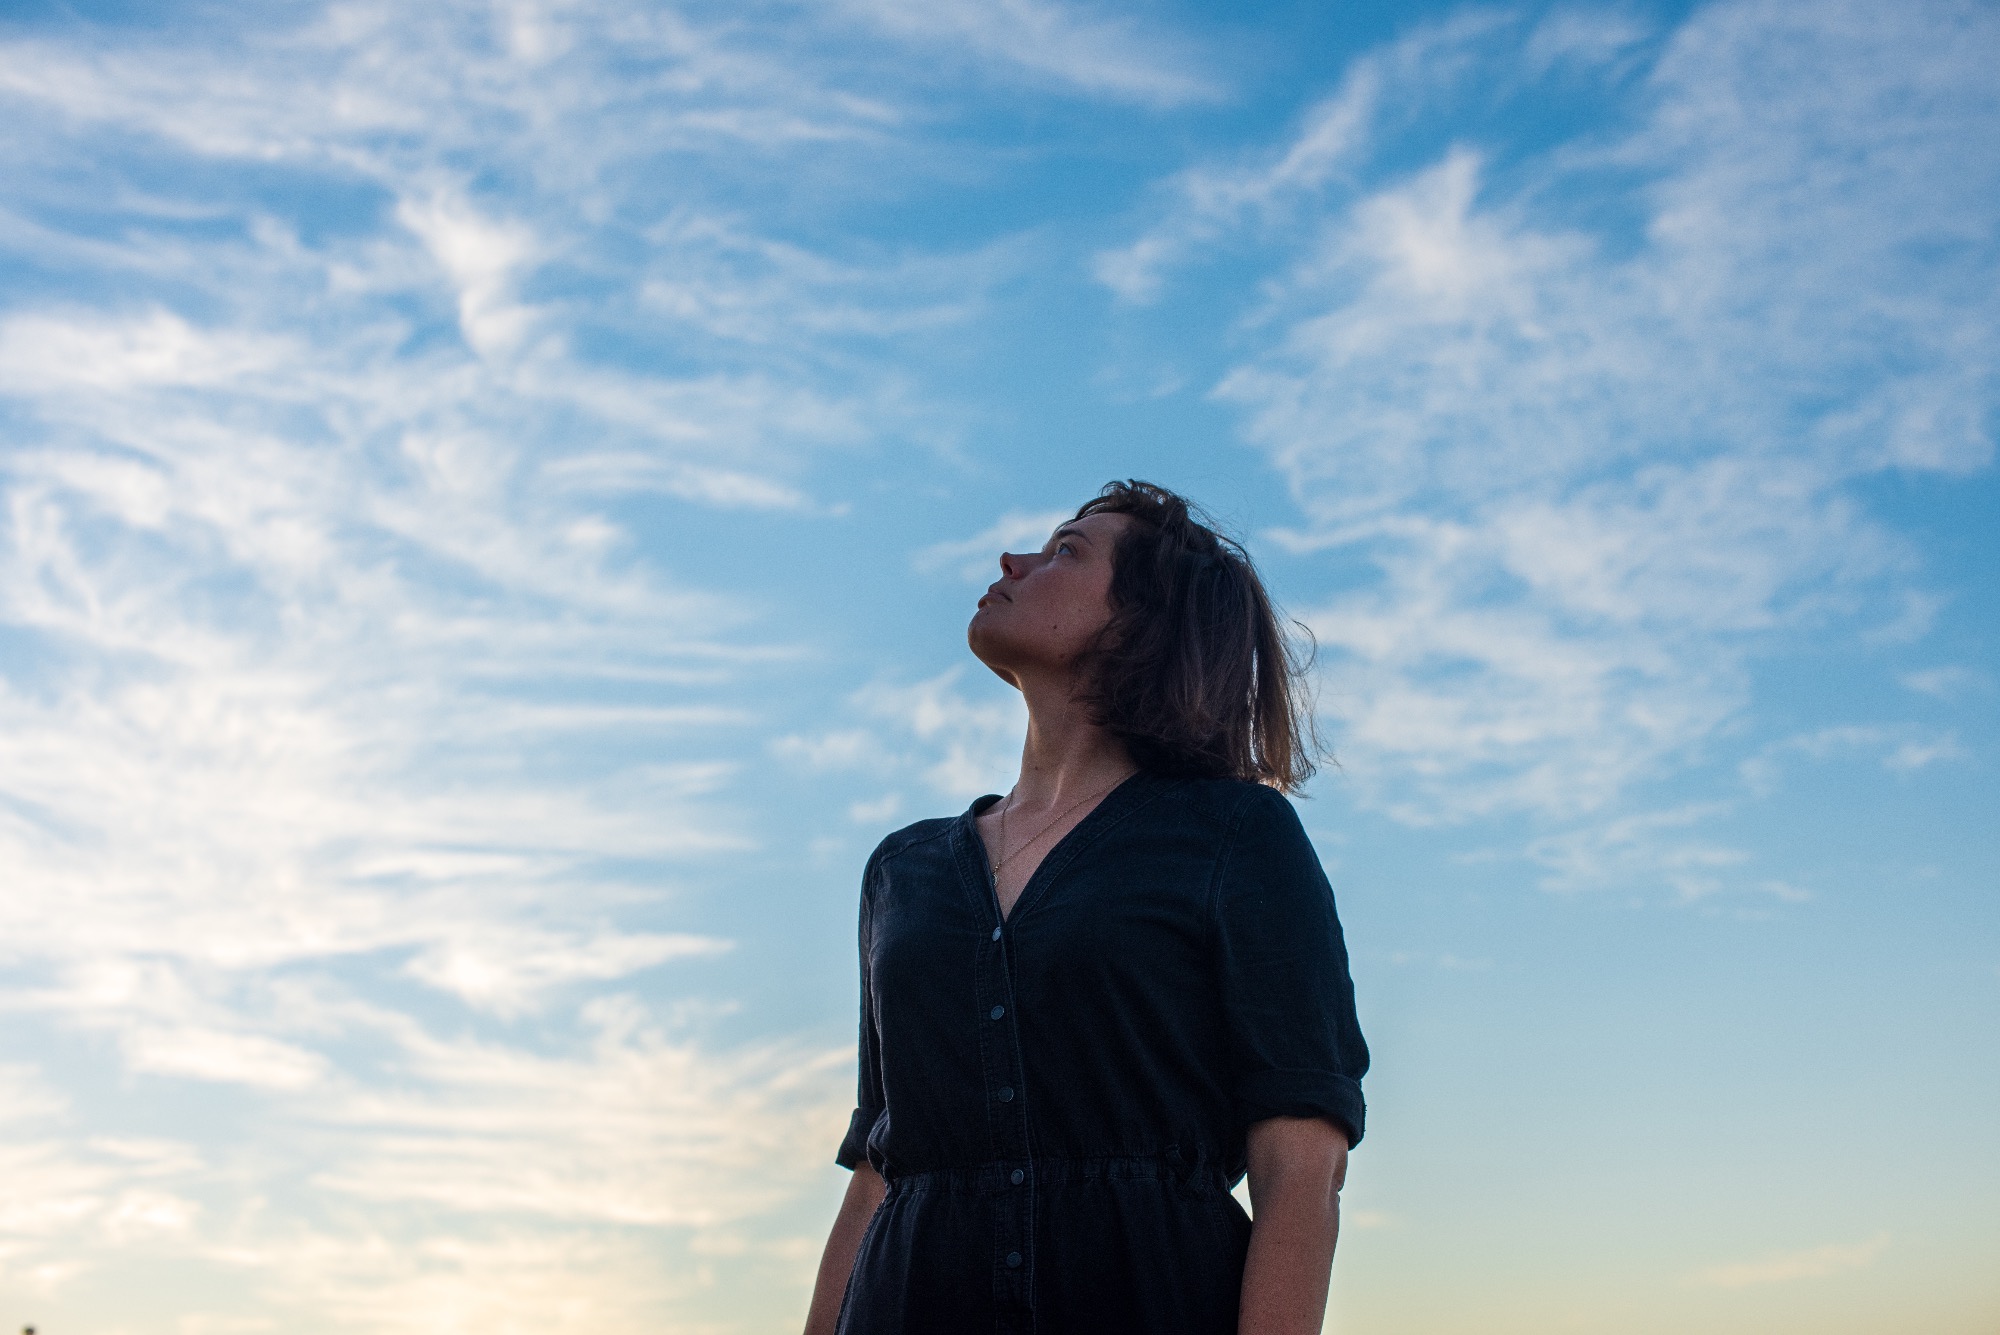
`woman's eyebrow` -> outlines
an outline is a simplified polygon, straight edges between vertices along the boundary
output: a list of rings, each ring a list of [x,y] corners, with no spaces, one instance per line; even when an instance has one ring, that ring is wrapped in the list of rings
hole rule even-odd
[[[1080,539],[1089,545],[1093,545],[1087,534],[1077,528],[1065,526],[1056,530],[1051,536],[1049,541],[1053,542],[1066,537],[1071,537]]]

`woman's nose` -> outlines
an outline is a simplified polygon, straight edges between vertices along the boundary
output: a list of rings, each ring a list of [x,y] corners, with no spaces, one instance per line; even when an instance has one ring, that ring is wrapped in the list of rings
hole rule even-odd
[[[1018,555],[1002,551],[999,558],[1004,577],[1011,579],[1020,578],[1022,570],[1021,559]]]

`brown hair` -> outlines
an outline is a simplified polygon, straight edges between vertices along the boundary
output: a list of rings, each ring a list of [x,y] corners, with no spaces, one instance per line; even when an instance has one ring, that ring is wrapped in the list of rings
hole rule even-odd
[[[1311,777],[1322,751],[1313,721],[1307,673],[1311,663],[1310,634],[1303,653],[1289,637],[1245,549],[1184,498],[1156,484],[1130,480],[1109,482],[1075,517],[1114,512],[1132,520],[1115,549],[1110,596],[1112,616],[1087,660],[1083,698],[1101,724],[1122,740],[1140,768],[1160,773],[1257,781],[1294,793]]]

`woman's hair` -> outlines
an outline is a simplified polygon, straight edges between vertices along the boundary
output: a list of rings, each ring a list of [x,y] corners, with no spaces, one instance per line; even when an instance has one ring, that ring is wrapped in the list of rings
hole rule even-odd
[[[1141,768],[1161,773],[1258,781],[1295,793],[1314,772],[1321,750],[1312,715],[1309,684],[1310,636],[1303,654],[1289,638],[1243,546],[1217,531],[1206,515],[1178,494],[1149,482],[1112,481],[1075,516],[1116,512],[1132,520],[1116,546],[1110,590],[1111,618],[1085,661],[1083,698],[1100,724],[1121,739]]]

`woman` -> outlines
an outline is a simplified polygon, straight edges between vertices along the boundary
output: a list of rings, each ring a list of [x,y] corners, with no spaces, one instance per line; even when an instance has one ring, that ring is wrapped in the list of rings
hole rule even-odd
[[[972,652],[1024,695],[1030,717],[1019,780],[1007,797],[983,797],[958,819],[922,821],[886,838],[865,869],[860,920],[862,987],[859,1104],[837,1159],[854,1174],[823,1255],[807,1335],[958,1335],[989,1331],[1068,1335],[1304,1335],[1321,1329],[1347,1154],[1364,1129],[1359,1080],[1368,1066],[1331,891],[1285,792],[1311,775],[1311,726],[1280,624],[1246,556],[1162,487],[1111,483],[1033,555],[1006,554],[968,629]],[[1248,1171],[1254,1225],[1228,1193]]]

